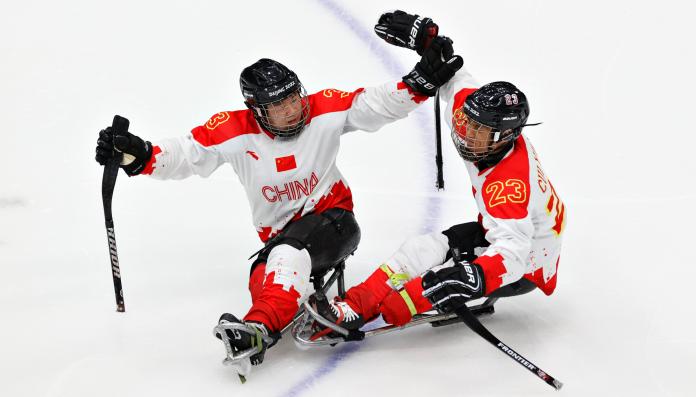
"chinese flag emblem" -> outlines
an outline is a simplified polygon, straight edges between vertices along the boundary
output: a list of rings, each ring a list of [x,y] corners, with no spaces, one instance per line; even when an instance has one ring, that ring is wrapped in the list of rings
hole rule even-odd
[[[281,172],[291,170],[297,168],[296,161],[294,155],[288,155],[290,156],[280,157],[275,159],[277,172]]]

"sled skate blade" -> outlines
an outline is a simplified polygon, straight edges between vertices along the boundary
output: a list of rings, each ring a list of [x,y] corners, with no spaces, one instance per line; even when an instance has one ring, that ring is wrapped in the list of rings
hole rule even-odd
[[[237,351],[233,348],[228,335],[226,331],[230,330],[233,335],[240,335],[240,332],[248,332],[248,328],[243,324],[223,322],[214,327],[213,331],[215,336],[219,336],[225,346],[226,356],[223,360],[223,364],[227,366],[239,366],[239,370],[237,372],[244,376],[248,375],[251,366],[250,357],[260,352],[260,347],[256,346],[242,351]],[[248,365],[249,369],[247,370],[246,362]]]

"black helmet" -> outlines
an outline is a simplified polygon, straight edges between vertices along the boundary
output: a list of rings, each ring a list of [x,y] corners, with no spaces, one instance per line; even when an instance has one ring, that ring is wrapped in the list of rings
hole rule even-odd
[[[253,112],[256,119],[262,127],[277,136],[282,137],[290,137],[299,134],[304,127],[309,116],[309,102],[303,86],[295,73],[279,62],[269,59],[263,58],[243,70],[240,76],[240,88],[245,99],[245,103]],[[291,104],[280,104],[287,98],[294,95],[297,99]],[[278,109],[279,106],[285,106],[285,109]]]
[[[462,157],[469,161],[480,161],[495,153],[498,153],[509,145],[496,145],[501,142],[512,142],[520,135],[529,115],[529,106],[525,95],[511,83],[502,81],[487,84],[475,91],[466,98],[463,107],[454,111],[452,123],[452,137],[456,147]],[[488,144],[488,150],[484,151],[480,149],[475,152],[468,146],[466,140],[466,129],[460,128],[466,124],[466,128],[478,129],[482,127],[489,127],[491,131]],[[476,145],[471,138],[467,138],[471,145]]]
[[[516,135],[512,139],[516,138],[521,133],[521,129],[524,125],[529,115],[529,106],[525,95],[511,83],[501,81],[487,84],[483,86],[467,97],[463,109],[464,113],[472,119],[501,132],[508,130],[516,130]]]

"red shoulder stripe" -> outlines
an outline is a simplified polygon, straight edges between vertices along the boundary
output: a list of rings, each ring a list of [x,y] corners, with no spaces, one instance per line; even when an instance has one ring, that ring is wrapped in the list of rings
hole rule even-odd
[[[326,89],[309,96],[310,104],[310,119],[328,113],[344,111],[349,109],[352,105],[355,96],[365,90],[362,87],[353,92],[346,92],[335,89]]]
[[[261,131],[250,109],[242,110],[227,112],[227,111],[218,113],[212,116],[205,125],[195,127],[192,131],[193,138],[202,145],[207,147],[219,144],[241,135],[250,134],[259,134]]]

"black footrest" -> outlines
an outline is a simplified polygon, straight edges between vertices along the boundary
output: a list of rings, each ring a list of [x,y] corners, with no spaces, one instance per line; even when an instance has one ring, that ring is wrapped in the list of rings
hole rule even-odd
[[[357,330],[350,330],[348,336],[347,336],[343,338],[347,341],[361,341],[365,338],[365,334],[363,331]]]

